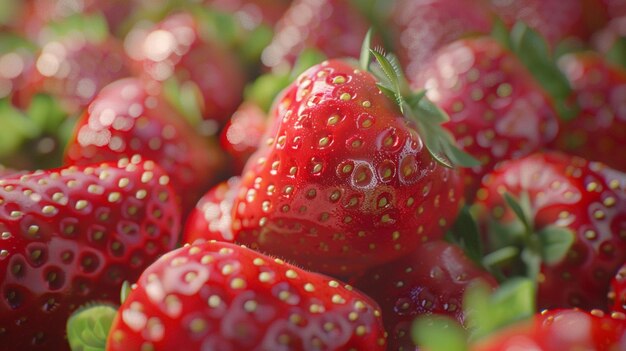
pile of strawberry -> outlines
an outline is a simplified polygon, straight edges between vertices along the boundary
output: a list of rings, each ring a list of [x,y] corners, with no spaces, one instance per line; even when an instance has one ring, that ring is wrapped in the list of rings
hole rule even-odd
[[[431,351],[542,350],[626,350],[626,25],[626,2],[619,0],[291,0],[189,0],[185,1],[7,0],[0,4],[0,350],[219,350],[427,350]]]

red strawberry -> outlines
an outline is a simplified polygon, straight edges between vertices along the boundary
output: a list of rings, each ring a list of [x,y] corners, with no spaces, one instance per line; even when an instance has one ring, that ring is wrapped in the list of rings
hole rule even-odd
[[[415,129],[430,121],[425,112],[404,111],[418,117],[418,122],[406,118],[392,99],[382,93],[374,76],[344,61],[330,60],[310,68],[282,93],[270,115],[274,123],[260,149],[248,163],[242,177],[241,187],[233,208],[233,230],[238,242],[259,250],[291,259],[308,268],[331,274],[348,274],[389,261],[411,252],[423,242],[440,238],[457,213],[461,189],[456,172],[439,164],[428,151],[433,149],[425,141],[440,140],[439,134],[419,132]]]
[[[437,50],[443,46],[473,33],[489,33],[492,26],[492,19],[486,1],[480,0],[401,0],[396,2],[392,17],[400,60],[405,68],[408,77],[415,77]]]
[[[121,46],[115,39],[111,38],[101,42],[88,41],[83,37],[70,36],[59,41],[52,41],[44,45],[36,60],[36,66],[37,70],[30,84],[30,94],[22,97],[28,100],[21,104],[26,104],[31,95],[41,92],[48,93],[59,100],[64,110],[69,114],[75,114],[81,112],[104,86],[118,79],[123,78],[129,75],[128,61]]]
[[[557,122],[556,113],[546,92],[533,80],[528,71],[515,56],[494,40],[486,37],[482,38],[460,40],[442,48],[414,79],[413,88],[427,88],[427,96],[450,115],[450,121],[444,125],[455,137],[458,144],[475,157],[481,160],[482,166],[468,170],[465,178],[466,190],[466,198],[471,201],[483,175],[492,170],[497,163],[503,160],[518,158],[539,150],[555,137],[557,132]]]
[[[178,13],[169,16],[159,23],[148,29],[137,27],[127,36],[125,45],[129,55],[139,67],[140,73],[151,79],[161,82],[173,78],[177,79],[181,85],[195,85],[202,99],[201,113],[204,119],[222,124],[230,117],[237,107],[241,100],[245,81],[245,74],[237,58],[229,51],[224,48],[216,41],[207,39],[199,30],[197,21],[190,15],[186,13]]]
[[[626,332],[626,317],[622,314],[610,316],[604,315],[603,311],[595,310],[589,312],[573,309],[543,311],[530,320],[517,323],[473,344],[470,348],[471,351],[533,350],[550,351],[575,350],[590,350],[603,351],[624,350],[626,346],[625,342]]]
[[[560,60],[560,66],[570,81],[580,112],[575,118],[569,121],[562,121],[557,139],[554,144],[555,148],[592,160],[602,162],[621,171],[626,171],[626,165],[623,154],[615,151],[626,147],[626,70],[608,63],[600,55],[591,53],[571,54],[564,57]]]
[[[116,302],[119,298],[119,290],[124,280],[135,281],[144,268],[160,255],[174,248],[179,231],[180,211],[168,182],[168,176],[151,161],[141,162],[141,158],[135,157],[117,162],[84,167],[72,167],[13,176],[0,179],[0,290],[0,344],[15,350],[67,350],[68,346],[64,336],[65,321],[73,310],[85,302],[95,300]]]
[[[606,296],[611,278],[626,259],[626,174],[611,169],[599,163],[589,162],[583,159],[556,153],[532,155],[519,160],[507,162],[483,179],[483,187],[477,194],[477,203],[482,211],[479,218],[490,233],[487,245],[491,251],[502,248],[501,252],[522,251],[521,256],[527,265],[525,273],[538,280],[538,304],[540,308],[570,307],[593,308],[606,308]],[[506,198],[506,193],[518,198],[520,204],[507,207],[512,201]],[[524,273],[516,266],[502,271],[511,274]]]
[[[422,245],[415,252],[401,259],[373,269],[364,274],[355,285],[380,304],[386,328],[390,334],[390,350],[410,350],[414,347],[410,336],[411,324],[415,318],[422,315],[437,314],[449,315],[464,325],[465,315],[463,311],[463,296],[468,285],[479,278],[493,287],[497,286],[494,278],[467,258],[460,248],[445,242],[439,241]]]
[[[504,22],[510,26],[519,21],[524,22],[544,36],[550,43],[555,44],[564,39],[571,36],[575,36],[585,39],[591,34],[584,25],[583,14],[584,6],[582,1],[542,0],[521,0],[515,1],[489,0],[492,9]]]
[[[163,101],[158,85],[144,84],[138,79],[129,78],[114,82],[103,89],[78,122],[66,153],[66,163],[83,165],[106,160],[115,160],[138,153],[147,158],[157,161],[172,177],[172,184],[178,195],[182,197],[184,212],[191,211],[199,198],[220,176],[222,156],[216,145],[210,143],[202,137]]]
[[[363,15],[350,5],[350,1],[338,0],[294,0],[276,26],[273,39],[263,52],[262,59],[263,64],[270,68],[291,67],[304,49],[311,48],[318,50],[329,58],[358,57],[361,49],[361,43],[370,25]]]
[[[305,271],[292,265],[233,244],[216,242],[208,242],[181,248],[165,255],[144,272],[123,304],[113,323],[107,344],[107,350],[137,350],[148,347],[158,350],[260,350],[385,350],[386,343],[378,306],[366,296],[328,277]]]
[[[616,312],[626,313],[626,264],[624,264],[617,272],[611,282],[611,288],[608,295],[609,299],[609,306],[611,311]]]
[[[249,102],[244,102],[233,115],[222,131],[220,136],[222,148],[233,158],[235,172],[239,174],[252,154],[257,150],[258,146],[261,142],[266,129],[267,121],[267,114],[257,104]]]
[[[189,216],[186,222],[182,243],[192,243],[198,239],[211,240],[215,240],[227,242],[234,242],[235,240],[231,230],[232,220],[231,215],[233,203],[240,180],[240,177],[233,177],[226,181],[221,183],[210,190],[200,199],[195,208]]]

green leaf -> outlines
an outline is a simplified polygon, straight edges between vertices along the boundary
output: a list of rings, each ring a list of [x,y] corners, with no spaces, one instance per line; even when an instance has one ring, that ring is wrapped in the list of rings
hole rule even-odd
[[[411,336],[415,345],[430,351],[467,351],[467,333],[457,321],[449,317],[441,315],[419,316],[413,323],[411,329]]]
[[[532,317],[536,311],[535,303],[536,289],[535,285],[531,280],[524,278],[514,278],[505,282],[493,293],[489,286],[483,283],[476,284],[472,284],[467,290],[464,297],[464,310],[466,314],[468,327],[471,331],[471,338],[474,340],[488,335],[497,330],[519,321]]]
[[[113,306],[107,305],[95,305],[79,309],[68,319],[66,327],[68,340],[71,350],[76,351],[105,351],[107,338],[117,311]]]
[[[570,249],[575,239],[575,234],[570,229],[556,226],[548,226],[537,232],[537,236],[541,243],[541,259],[547,264],[555,264],[562,261]]]
[[[524,275],[534,282],[536,282],[540,273],[541,268],[542,258],[539,252],[535,249],[531,247],[536,245],[532,245],[523,249],[520,255],[520,257],[525,266],[525,273]]]
[[[128,281],[124,281],[120,290],[120,300],[121,304],[123,304],[127,298],[131,291],[131,286],[129,282]]]
[[[371,59],[371,54],[370,50],[371,44],[371,38],[373,31],[371,27],[366,34],[366,35],[362,44],[360,56],[360,66],[362,70],[367,71],[368,71],[369,66]]]
[[[511,50],[512,46],[509,30],[504,22],[499,18],[495,18],[493,22],[493,27],[491,32],[491,36],[496,40],[503,46]]]
[[[370,53],[374,56],[380,67],[384,76],[378,77],[381,81],[389,83],[389,85],[393,90],[395,97],[402,95],[400,87],[400,83],[398,75],[396,73],[396,68],[392,64],[387,57],[375,50],[370,49]]]
[[[416,113],[433,123],[440,124],[448,122],[450,118],[446,112],[442,110],[439,106],[430,101],[427,97],[423,96],[419,100],[416,107]]]
[[[57,22],[53,22],[48,24],[49,33],[53,35],[46,39],[50,40],[61,40],[66,37],[80,34],[86,39],[93,42],[101,42],[107,39],[110,35],[108,25],[105,18],[102,14],[96,12],[91,14],[79,13],[73,14]]]
[[[491,271],[495,268],[503,266],[508,264],[512,262],[517,258],[520,253],[520,251],[517,247],[513,246],[505,246],[485,255],[482,259],[482,265]]]
[[[171,77],[163,82],[163,90],[166,100],[180,113],[184,116],[188,123],[196,127],[202,120],[202,108],[204,101],[199,87],[193,81],[186,81],[181,84],[176,77]]]
[[[472,260],[479,265],[482,265],[482,259],[483,255],[481,235],[480,234],[475,220],[470,211],[468,205],[461,208],[451,231],[456,240],[455,241],[459,246],[463,248],[467,256]]]
[[[412,110],[414,110],[419,107],[419,103],[426,95],[427,91],[426,90],[422,90],[417,92],[409,94],[409,95],[405,97],[406,103],[410,106]]]
[[[523,192],[520,195],[520,199],[515,198],[510,192],[504,192],[503,196],[509,208],[511,208],[523,225],[529,236],[532,230],[532,226],[530,218],[530,214],[528,211],[529,205],[527,205],[529,200],[527,193]]]
[[[615,41],[609,50],[605,55],[606,60],[610,62],[615,65],[619,66],[623,69],[626,69],[626,37],[618,37]]]
[[[444,151],[450,160],[454,165],[465,167],[475,167],[481,165],[480,161],[475,158],[471,155],[460,149],[454,144],[452,136],[448,133],[450,141],[443,144],[444,148]]]

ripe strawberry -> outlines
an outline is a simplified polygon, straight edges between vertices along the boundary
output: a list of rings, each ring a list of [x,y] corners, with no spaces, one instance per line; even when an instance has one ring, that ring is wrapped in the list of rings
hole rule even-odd
[[[195,85],[202,101],[201,110],[202,118],[222,124],[230,117],[240,103],[245,80],[245,74],[237,58],[229,51],[222,47],[217,41],[209,39],[200,32],[199,23],[188,13],[178,13],[169,16],[159,23],[148,29],[137,27],[127,36],[125,44],[127,52],[137,65],[139,73],[150,79],[160,82],[175,79],[183,86]]]
[[[373,75],[341,60],[330,60],[310,68],[282,93],[270,115],[274,123],[267,133],[268,139],[246,166],[233,210],[233,231],[237,241],[256,249],[290,259],[305,267],[331,274],[350,274],[410,253],[423,242],[440,238],[457,213],[461,189],[456,172],[439,164],[431,154],[433,144],[446,140],[441,129],[424,132],[425,124],[446,118],[430,115],[422,109],[413,110],[406,102],[404,112],[417,118],[413,121],[405,117],[395,102],[382,92]],[[389,77],[395,74],[388,61],[385,66]],[[416,104],[427,103],[425,99]],[[399,94],[393,99],[402,99]]]
[[[210,143],[202,137],[163,101],[158,85],[144,84],[138,79],[129,78],[114,82],[103,89],[77,123],[66,153],[66,163],[82,165],[108,160],[115,160],[138,153],[146,158],[157,161],[172,176],[172,185],[182,199],[184,214],[192,209],[201,195],[220,177],[222,156],[216,145]]]
[[[539,150],[556,136],[558,125],[555,111],[547,94],[530,76],[528,71],[514,55],[493,39],[483,38],[459,40],[440,49],[412,82],[415,89],[426,88],[428,97],[450,115],[450,121],[444,125],[456,138],[457,144],[482,162],[481,166],[466,170],[465,182],[466,186],[466,200],[471,201],[480,183],[481,177],[493,169],[497,163],[503,160],[518,158]]]
[[[107,344],[107,351],[130,350],[151,347],[157,350],[183,349],[192,351],[204,349],[227,350],[384,350],[386,342],[379,307],[366,296],[328,277],[305,271],[282,261],[230,243],[208,242],[185,247],[166,254],[143,273],[123,304],[112,325]]]
[[[407,72],[408,77],[415,77],[438,49],[461,38],[476,33],[486,34],[490,32],[492,25],[492,19],[486,1],[464,0],[398,0],[392,13],[392,19],[400,59]]]
[[[222,148],[233,158],[235,174],[240,174],[247,161],[250,157],[257,149],[260,143],[267,127],[267,114],[257,104],[250,102],[244,102],[233,115],[224,128],[221,133],[220,138]]]
[[[123,280],[136,280],[143,269],[163,253],[174,248],[179,231],[180,211],[174,200],[174,193],[168,185],[168,176],[151,161],[142,162],[139,156],[117,162],[84,167],[71,167],[12,176],[0,179],[0,279],[0,344],[15,350],[67,350],[68,346],[64,336],[64,325],[71,312],[85,302],[95,300],[115,302],[119,297],[119,290]]]
[[[80,36],[70,36],[58,41],[52,41],[44,45],[36,60],[36,73],[32,78],[29,89],[29,94],[23,94],[22,99],[27,99],[21,104],[26,104],[34,94],[42,92],[51,95],[60,102],[64,111],[70,115],[77,114],[83,111],[103,87],[116,80],[130,75],[127,59],[120,44],[114,38],[109,38],[101,42],[90,41]]]
[[[234,243],[235,239],[231,231],[232,221],[231,215],[233,203],[240,180],[240,177],[233,177],[228,180],[217,185],[207,192],[200,200],[187,219],[182,242],[185,243],[192,243],[198,239],[211,240],[215,240]]]
[[[370,26],[366,18],[357,11],[348,1],[338,0],[294,0],[275,28],[273,40],[264,50],[261,58],[264,65],[271,68],[291,67],[304,49],[313,48],[330,58],[352,57],[357,58],[361,49],[361,43]]]
[[[574,119],[561,121],[558,136],[552,147],[592,160],[602,162],[621,171],[626,171],[626,166],[623,155],[614,151],[626,147],[626,70],[608,63],[600,55],[591,53],[573,54],[562,57],[559,63],[562,69],[570,81],[580,112]]]
[[[463,296],[468,285],[479,278],[494,288],[496,283],[494,278],[467,258],[460,248],[442,241],[423,244],[415,252],[398,260],[370,270],[357,280],[355,286],[379,303],[381,307],[386,329],[390,334],[390,350],[409,350],[414,349],[410,334],[411,326],[414,319],[420,315],[439,314],[448,315],[464,325],[465,315],[463,311]]]
[[[611,287],[608,295],[609,299],[609,306],[611,311],[616,312],[626,313],[626,263],[618,270],[611,282]]]
[[[30,78],[34,71],[35,64],[36,46],[20,36],[5,31],[0,37],[0,68],[0,99],[9,97],[17,105],[20,99],[17,96],[27,85]]]
[[[239,20],[244,27],[259,26],[257,25],[264,24],[272,26],[279,20],[290,5],[290,0],[204,0],[206,4],[217,10],[233,13]]]
[[[530,320],[517,323],[473,344],[469,349],[473,351],[529,350],[555,351],[568,350],[591,350],[602,351],[623,350],[625,346],[626,328],[626,323],[624,314],[609,316],[598,310],[587,312],[575,309],[560,309],[543,311]]]
[[[520,257],[526,264],[525,270],[514,264],[503,269],[503,274],[526,274],[538,280],[538,304],[540,308],[570,307],[591,308],[606,308],[606,296],[611,278],[626,259],[626,175],[601,164],[557,153],[533,154],[520,160],[507,162],[483,179],[483,187],[477,195],[481,223],[490,231],[486,246],[501,253],[521,251]],[[513,197],[519,198],[519,204],[515,205]]]

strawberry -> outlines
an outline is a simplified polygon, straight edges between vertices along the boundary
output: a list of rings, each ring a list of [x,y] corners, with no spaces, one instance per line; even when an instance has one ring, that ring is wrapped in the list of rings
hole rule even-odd
[[[608,295],[609,299],[609,306],[611,311],[616,312],[626,313],[626,263],[617,271],[611,282],[610,290]]]
[[[386,328],[390,334],[390,350],[411,350],[413,346],[410,336],[411,322],[418,316],[432,314],[448,315],[463,324],[465,319],[463,311],[463,297],[466,287],[478,278],[491,286],[496,287],[495,279],[465,256],[462,250],[458,247],[442,241],[438,241],[422,245],[408,256],[382,266],[377,267],[367,272],[354,285],[380,304]]]
[[[223,47],[216,40],[211,40],[200,31],[199,24],[189,13],[175,13],[167,17],[159,23],[148,29],[137,27],[126,37],[125,46],[129,55],[134,61],[140,74],[150,79],[160,82],[174,79],[182,86],[193,86],[201,98],[201,114],[203,119],[223,124],[235,110],[240,102],[245,80],[243,69],[234,55]]]
[[[474,33],[488,34],[492,26],[492,19],[486,1],[464,0],[398,0],[395,5],[392,15],[392,23],[400,60],[405,68],[408,77],[415,77],[438,49],[459,39]]]
[[[240,174],[247,161],[250,157],[257,149],[262,140],[263,134],[265,133],[267,122],[267,114],[257,104],[250,102],[244,102],[233,115],[224,128],[221,133],[220,138],[222,148],[233,158],[235,173]]]
[[[216,145],[211,143],[203,138],[162,99],[158,85],[146,84],[135,78],[127,78],[112,83],[103,89],[81,117],[74,130],[74,135],[68,146],[65,159],[67,164],[83,165],[106,160],[115,160],[138,153],[146,158],[157,161],[172,177],[172,185],[182,199],[184,214],[189,212],[203,193],[220,178],[222,156]]]
[[[307,268],[331,274],[350,274],[410,253],[423,242],[440,238],[456,215],[461,189],[458,175],[433,147],[451,150],[452,143],[437,123],[445,119],[436,106],[422,107],[429,100],[409,96],[400,109],[395,101],[403,101],[403,92],[392,92],[390,86],[397,86],[400,79],[389,61],[379,53],[374,52],[392,82],[378,81],[372,74],[345,61],[329,60],[308,69],[282,93],[271,113],[273,124],[266,135],[266,140],[246,166],[233,208],[233,233],[238,242],[259,250],[290,259]]]
[[[264,65],[273,69],[278,69],[292,66],[303,49],[311,48],[316,50],[331,58],[352,57],[357,58],[361,49],[360,43],[368,30],[369,24],[365,17],[354,7],[350,5],[350,1],[338,0],[294,0],[277,24],[274,33],[273,39],[263,52],[261,59]]]
[[[179,231],[180,212],[166,174],[151,161],[142,162],[140,156],[114,163],[40,171],[24,175],[10,176],[0,179],[0,234],[0,345],[10,345],[13,350],[68,350],[63,331],[66,319],[79,305],[92,300],[117,301],[122,281],[136,279],[144,268],[161,254],[174,248]]]
[[[71,115],[81,113],[104,86],[118,79],[126,77],[130,74],[127,59],[119,42],[112,38],[99,42],[90,41],[80,36],[70,36],[58,41],[52,41],[44,45],[36,60],[36,72],[30,84],[30,95],[42,92],[49,94],[59,100],[64,111]],[[23,98],[28,100],[33,96],[24,94]]]
[[[556,136],[558,125],[556,113],[546,92],[530,76],[528,71],[514,55],[493,39],[484,37],[480,38],[459,40],[440,49],[429,62],[413,80],[412,86],[416,89],[423,87],[427,89],[427,96],[450,115],[450,121],[444,125],[455,137],[459,146],[483,162],[481,166],[466,170],[465,180],[466,188],[466,200],[471,201],[480,183],[480,178],[494,168],[501,160],[518,158],[539,150]]]
[[[233,13],[245,27],[257,26],[261,23],[272,26],[276,24],[290,5],[290,0],[204,0],[206,4],[217,10],[226,12]]]
[[[484,262],[500,257],[512,264],[497,265],[498,260],[491,266],[496,273],[507,275],[525,274],[538,281],[538,304],[540,309],[561,307],[606,308],[606,296],[611,278],[626,259],[626,175],[601,164],[558,153],[537,153],[521,159],[507,162],[484,178],[482,186],[477,195],[477,211],[480,222],[488,231],[486,245],[492,253]],[[518,265],[517,252],[525,264],[525,268]]]
[[[626,315],[620,314],[608,316],[598,309],[587,312],[575,309],[545,310],[530,320],[517,323],[473,344],[468,350],[473,351],[527,350],[557,351],[566,350],[591,350],[602,351],[623,350],[626,345],[624,341],[626,336]]]
[[[240,181],[240,177],[233,177],[228,180],[217,185],[210,190],[201,198],[192,212],[189,216],[186,222],[182,243],[192,243],[198,239],[211,240],[217,240],[227,242],[234,242],[231,228],[232,220],[231,215],[233,202],[236,195],[236,191]]]
[[[626,147],[626,70],[608,63],[599,54],[585,53],[583,54],[572,54],[562,57],[559,62],[562,69],[568,78],[573,89],[575,99],[580,109],[580,113],[571,120],[563,120],[560,124],[559,134],[552,147],[592,160],[603,162],[609,166],[626,172],[626,166],[623,155],[613,151]]]
[[[385,350],[386,342],[379,308],[376,303],[352,288],[328,277],[305,271],[282,261],[230,243],[207,242],[187,246],[168,253],[148,268],[133,287],[112,324],[107,344],[107,351],[132,350],[151,347],[156,350],[262,350]]]

